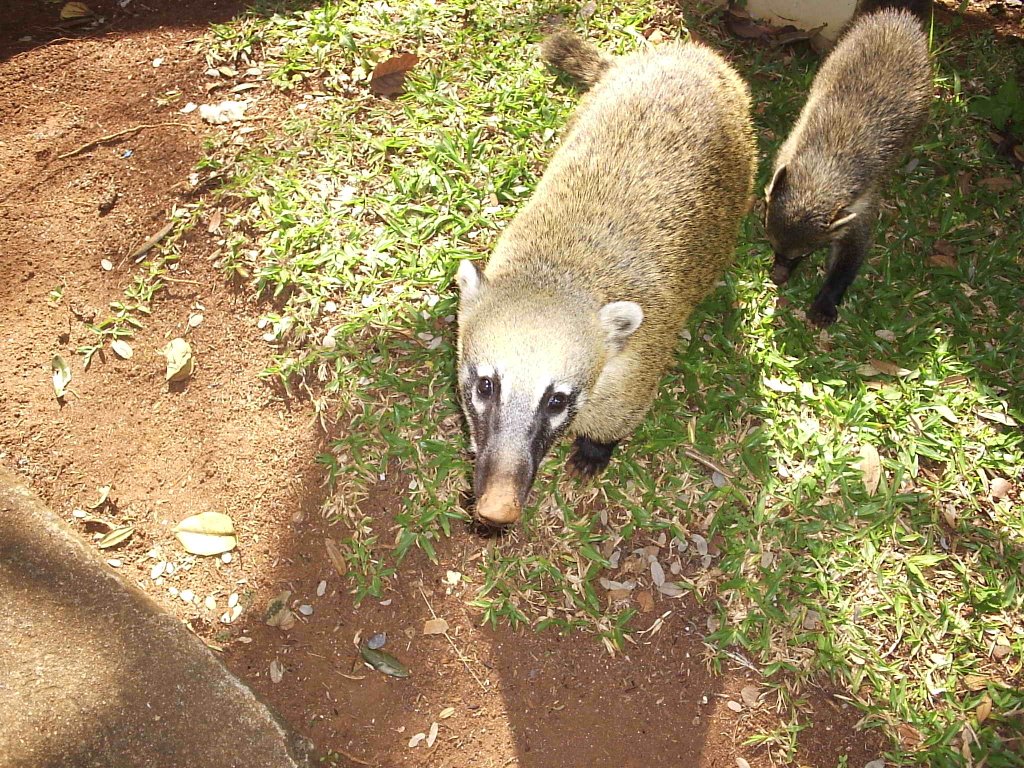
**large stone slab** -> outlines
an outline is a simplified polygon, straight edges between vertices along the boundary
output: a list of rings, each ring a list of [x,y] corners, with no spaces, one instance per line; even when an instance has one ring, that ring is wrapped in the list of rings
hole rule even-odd
[[[177,620],[164,612],[143,592],[121,580],[102,560],[13,475],[0,467],[0,768],[295,768],[308,765],[308,747],[215,658],[212,652]]]

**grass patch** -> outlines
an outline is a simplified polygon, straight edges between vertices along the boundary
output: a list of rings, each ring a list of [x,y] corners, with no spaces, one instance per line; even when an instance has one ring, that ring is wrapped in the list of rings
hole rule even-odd
[[[770,255],[754,218],[745,222],[736,266],[695,314],[652,414],[595,486],[580,486],[562,476],[567,446],[557,449],[538,477],[534,506],[517,532],[487,547],[478,562],[476,603],[485,621],[595,630],[612,649],[630,641],[641,593],[670,606],[673,596],[691,596],[706,607],[710,642],[753,657],[787,698],[806,675],[825,671],[893,738],[892,761],[899,763],[1017,765],[1010,741],[1021,736],[1021,665],[1024,655],[1024,512],[1022,482],[1024,366],[1014,333],[1024,318],[1019,184],[969,109],[970,99],[991,92],[1021,63],[1021,52],[983,35],[960,39],[939,28],[936,37],[938,101],[914,157],[893,182],[870,261],[828,333],[810,330],[802,315],[821,277],[807,267],[778,296],[766,273]],[[652,26],[676,37],[684,20],[643,1],[604,7],[584,22],[559,4],[413,0],[392,5],[334,1],[304,9],[262,9],[210,33],[211,65],[261,69],[284,112],[263,139],[213,150],[204,170],[230,178],[218,201],[226,210],[219,263],[228,277],[245,279],[269,301],[263,331],[279,351],[268,374],[311,393],[326,421],[337,416],[346,427],[321,460],[335,487],[331,511],[342,523],[358,596],[380,595],[414,547],[436,560],[438,543],[467,519],[461,503],[471,471],[453,387],[455,298],[449,285],[460,258],[485,257],[497,234],[531,193],[576,97],[538,64],[534,45],[546,15],[561,13],[609,50],[629,51]],[[765,157],[769,159],[801,106],[817,63],[812,56],[741,45],[695,17],[693,31],[726,51],[752,84]],[[421,57],[395,101],[372,97],[366,79],[377,61],[406,50]],[[859,464],[865,445],[876,448],[882,464],[877,492],[868,493]],[[789,760],[799,727],[761,738]],[[730,474],[711,473],[688,446],[721,465]],[[386,489],[395,500],[386,513],[373,513]],[[955,259],[929,261],[938,241]],[[966,93],[961,70],[975,83]]]

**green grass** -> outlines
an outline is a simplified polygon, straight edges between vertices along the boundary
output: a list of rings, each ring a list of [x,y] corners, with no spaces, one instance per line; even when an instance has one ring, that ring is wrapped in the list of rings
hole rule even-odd
[[[538,477],[534,506],[515,533],[491,542],[466,578],[479,585],[475,603],[484,622],[592,630],[612,649],[631,641],[636,602],[607,600],[607,581],[636,581],[634,594],[651,588],[650,555],[657,554],[672,595],[691,596],[711,615],[709,643],[753,658],[789,701],[807,676],[825,672],[894,740],[891,760],[900,764],[1018,766],[1005,741],[1019,733],[1024,642],[1024,439],[1010,419],[1024,423],[1024,362],[1017,337],[1024,315],[1020,187],[994,192],[981,180],[1012,175],[969,110],[970,98],[994,91],[1021,62],[1021,53],[984,35],[953,39],[941,28],[936,34],[938,102],[914,159],[894,180],[869,263],[827,334],[809,329],[802,316],[821,278],[810,265],[779,293],[768,281],[769,253],[754,217],[744,224],[736,265],[695,315],[653,412],[597,484],[581,487],[562,473],[567,447],[557,449]],[[629,51],[651,26],[677,37],[683,20],[641,0],[610,6],[581,21],[573,8],[499,0],[412,1],[385,6],[344,1],[278,12],[266,7],[211,32],[210,64],[262,68],[282,112],[259,141],[213,147],[203,170],[230,179],[216,201],[227,210],[219,263],[228,278],[244,280],[268,300],[264,331],[279,352],[267,374],[312,397],[335,439],[321,461],[335,488],[329,507],[343,529],[356,596],[381,595],[413,548],[434,559],[445,536],[470,537],[463,502],[471,470],[453,386],[455,297],[450,284],[459,259],[486,256],[498,232],[529,196],[577,96],[538,64],[535,47],[545,15],[559,13],[608,50]],[[739,44],[694,15],[693,32],[724,49],[752,84],[766,158],[791,126],[815,70],[814,57]],[[421,57],[397,101],[373,97],[366,81],[376,61],[406,50]],[[858,464],[863,445],[876,447],[883,467],[877,493],[868,494]],[[757,737],[788,760],[801,726]],[[939,239],[957,250],[957,267],[935,267],[927,261]],[[713,476],[683,451],[686,444],[725,467],[731,477]],[[997,477],[1017,484],[1009,498],[993,502],[988,491]],[[974,711],[987,696],[992,713],[980,724]],[[659,611],[675,604],[661,594]]]

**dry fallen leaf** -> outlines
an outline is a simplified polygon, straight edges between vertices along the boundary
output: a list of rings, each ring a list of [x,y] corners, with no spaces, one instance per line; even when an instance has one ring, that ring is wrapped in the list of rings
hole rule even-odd
[[[729,10],[726,20],[729,31],[735,36],[746,39],[761,39],[771,35],[776,31],[773,27],[755,22],[745,9],[737,7]]]
[[[441,711],[438,716],[439,720],[447,719],[453,716],[456,711],[454,707],[447,707]]]
[[[160,350],[166,360],[167,367],[165,379],[172,382],[182,381],[190,377],[194,371],[195,365],[191,346],[185,339],[175,338]]]
[[[101,508],[108,501],[111,490],[111,485],[107,484],[98,488],[99,495],[96,501],[87,505],[88,508],[93,510]]]
[[[423,627],[422,634],[425,635],[444,635],[448,630],[448,624],[446,620],[442,618],[434,618],[425,622]]]
[[[662,586],[665,582],[665,576],[664,569],[656,559],[652,559],[650,563],[650,569],[652,580],[655,586],[658,587]]]
[[[955,257],[939,253],[935,253],[928,258],[928,263],[931,267],[954,269],[959,265]]]
[[[993,704],[991,698],[986,694],[982,699],[976,708],[975,712],[979,725],[985,722],[991,713]]]
[[[760,695],[758,687],[754,685],[747,685],[741,691],[741,696],[747,707],[754,708],[758,706],[760,698]]]
[[[803,628],[809,631],[816,631],[822,629],[823,625],[820,619],[820,614],[814,610],[808,610],[802,622]]]
[[[876,448],[869,444],[865,444],[860,447],[859,452],[861,458],[857,465],[863,475],[863,481],[866,492],[869,496],[873,496],[877,491],[881,476],[881,471],[880,458]]]
[[[112,351],[119,357],[126,360],[131,358],[133,354],[133,349],[129,343],[121,339],[116,339],[110,343]]]
[[[428,749],[433,747],[438,735],[439,729],[439,725],[437,722],[433,722],[429,730],[426,741],[426,745]]]
[[[936,405],[935,409],[943,419],[950,423],[955,424],[959,423],[959,419],[949,407],[945,405]]]
[[[638,593],[635,597],[639,607],[639,610],[643,613],[648,613],[654,610],[654,600],[652,592],[648,590],[646,590]]]
[[[118,545],[130,538],[135,530],[133,526],[122,526],[111,531],[100,539],[96,545],[101,549],[107,549]]]
[[[285,631],[290,630],[295,624],[297,620],[294,613],[290,609],[288,605],[291,595],[291,591],[284,591],[272,600],[267,609],[265,621],[267,625],[277,627]]]
[[[185,518],[174,529],[175,535],[186,551],[192,554],[204,556],[216,555],[233,550],[237,545],[232,519],[225,514],[216,512],[205,512]]]
[[[975,674],[967,674],[963,680],[969,691],[975,692],[983,690],[993,681],[989,677]]]
[[[216,209],[211,216],[208,223],[207,230],[211,234],[219,231],[222,219],[222,212],[220,209]]]
[[[344,576],[347,572],[347,563],[340,548],[331,538],[325,539],[325,547],[329,558],[335,570],[339,576]]]
[[[909,723],[901,723],[897,728],[898,733],[901,744],[904,749],[909,751],[914,750],[922,744],[923,737],[919,730]]]
[[[60,12],[60,18],[63,20],[71,20],[89,17],[93,15],[93,11],[84,3],[80,2],[68,2],[62,8]]]
[[[1017,182],[1010,178],[998,177],[989,177],[980,180],[978,183],[990,191],[995,192],[1002,192],[1012,190],[1017,186]]]
[[[415,67],[419,60],[415,54],[405,53],[390,58],[377,64],[372,73],[370,83],[370,90],[376,94],[386,96],[396,96],[402,92],[406,74]]]
[[[1012,484],[1004,478],[1000,477],[997,477],[992,479],[990,486],[990,492],[993,499],[999,500],[1006,497],[1012,491]]]
[[[869,359],[868,364],[878,372],[884,374],[893,376],[904,377],[910,375],[912,371],[886,361],[875,359]]]
[[[1017,422],[1011,417],[1005,414],[999,412],[978,410],[977,414],[980,418],[997,423],[1012,427],[1017,426]]]

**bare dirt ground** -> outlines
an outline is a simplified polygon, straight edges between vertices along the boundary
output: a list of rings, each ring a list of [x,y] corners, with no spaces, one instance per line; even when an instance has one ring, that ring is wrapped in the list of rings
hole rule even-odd
[[[287,400],[258,377],[270,355],[256,325],[261,308],[227,285],[211,264],[212,242],[204,232],[186,242],[180,267],[132,342],[136,355],[125,361],[107,351],[85,372],[76,348],[91,338],[86,322],[103,317],[135,274],[125,255],[163,225],[172,205],[191,202],[187,179],[212,129],[176,111],[184,101],[203,102],[201,54],[186,42],[241,9],[238,4],[205,2],[91,3],[107,20],[96,30],[58,28],[59,4],[21,0],[5,13],[10,23],[0,35],[0,459],[30,480],[38,493],[70,521],[110,483],[112,503],[95,514],[137,528],[131,540],[108,555],[126,578],[140,585],[224,654],[228,665],[341,765],[540,766],[560,765],[717,767],[772,764],[766,748],[744,742],[783,723],[768,696],[754,706],[742,693],[759,675],[738,661],[717,674],[709,673],[705,646],[706,616],[694,602],[660,606],[640,617],[638,643],[613,659],[592,636],[491,630],[468,605],[476,585],[451,582],[488,543],[466,528],[439,547],[439,566],[412,554],[388,599],[356,606],[323,550],[331,529],[319,514],[323,493],[315,458],[323,439],[307,401]],[[797,763],[826,768],[845,758],[857,768],[880,756],[885,746],[876,734],[856,731],[857,712],[827,688],[808,690]],[[230,562],[191,559],[176,544],[170,528],[189,513],[226,511],[239,529],[240,546]],[[353,638],[387,631],[388,649],[414,670],[409,680],[392,679],[357,664]],[[200,366],[186,387],[168,388],[158,350],[168,339],[187,333]],[[264,608],[283,589],[313,611],[288,632],[264,624]],[[48,363],[57,351],[73,366],[72,392],[62,407],[53,396]],[[150,128],[67,159],[58,156],[100,137],[135,125],[177,123]],[[436,613],[448,621],[449,635],[422,636],[422,625]],[[438,723],[436,744],[408,747],[414,735],[427,732]],[[397,491],[382,487],[375,501],[384,516]],[[245,609],[233,623],[220,620],[235,598]],[[173,89],[183,92],[180,103],[160,107],[157,98]],[[177,569],[154,580],[152,566],[167,561]],[[204,322],[188,330],[187,317],[201,306]],[[283,674],[276,684],[269,674],[274,661]],[[59,302],[47,298],[57,287],[64,291]]]

